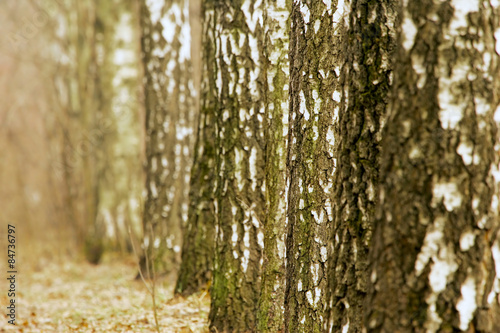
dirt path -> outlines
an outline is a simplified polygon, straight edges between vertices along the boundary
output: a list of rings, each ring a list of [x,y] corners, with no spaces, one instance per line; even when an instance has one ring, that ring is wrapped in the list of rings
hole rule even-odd
[[[72,332],[155,332],[154,317],[151,297],[147,292],[143,282],[133,280],[137,270],[133,262],[114,261],[106,264],[95,266],[84,263],[77,264],[69,263],[60,266],[52,264],[37,272],[18,274],[17,292],[17,326],[8,324],[5,315],[1,315],[0,332],[55,332],[59,333]],[[205,292],[186,298],[172,298],[173,287],[165,281],[158,281],[157,296],[158,316],[162,333],[189,332],[207,332],[206,323],[209,307],[209,297]],[[8,301],[6,293],[2,293],[0,298],[3,310]]]

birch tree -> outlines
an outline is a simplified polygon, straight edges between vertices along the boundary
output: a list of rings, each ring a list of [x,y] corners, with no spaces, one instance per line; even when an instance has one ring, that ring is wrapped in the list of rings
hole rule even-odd
[[[288,188],[286,184],[286,161],[288,130],[289,68],[288,50],[289,46],[289,32],[288,23],[290,11],[290,6],[284,1],[268,1],[265,5],[266,10],[263,14],[265,35],[262,66],[267,78],[263,83],[265,103],[264,107],[265,113],[263,122],[266,143],[265,150],[265,194],[266,216],[264,220],[264,244],[261,291],[258,308],[258,332],[282,332],[284,328],[284,301],[286,281],[285,263],[286,211]]]
[[[97,97],[96,126],[91,133],[90,137],[96,150],[98,191],[97,223],[104,226],[107,244],[112,248],[127,251],[131,250],[128,232],[129,228],[139,235],[140,219],[139,200],[142,188],[142,175],[140,135],[141,129],[139,125],[141,117],[138,98],[139,76],[139,66],[138,17],[136,5],[115,1],[121,10],[116,9],[113,2],[100,2],[96,4],[96,60],[99,72],[96,78],[98,89]]]
[[[333,33],[337,42],[341,45],[339,64],[335,69],[340,75],[340,85],[338,90],[333,92],[333,98],[339,102],[335,108],[335,160],[337,164],[332,191],[333,208],[334,214],[330,243],[332,247],[328,262],[327,321],[325,325],[327,332],[361,332],[363,327],[364,298],[367,291],[367,282],[368,254],[378,192],[381,134],[391,81],[395,31],[394,28],[396,13],[394,0],[371,2],[357,0],[344,3],[338,2],[334,20],[339,25]]]
[[[456,331],[479,332],[499,332],[499,282],[500,272],[499,207],[499,121],[500,117],[499,94],[499,5],[493,2],[425,1],[411,1],[402,3],[394,75],[393,91],[384,132],[381,177],[380,200],[369,257],[370,261],[368,300],[365,316],[366,329],[371,332],[449,332]]]
[[[337,8],[334,3],[295,1],[292,6],[290,40],[290,116],[287,165],[289,190],[288,197],[286,255],[285,332],[320,332],[323,328],[326,285],[327,253],[330,225],[333,219],[332,202],[329,193],[333,185],[334,159],[334,110],[338,111],[340,99],[339,85],[340,51],[339,39],[335,34],[343,8]]]
[[[216,115],[216,135],[217,177],[215,211],[217,220],[216,245],[213,282],[211,294],[210,326],[219,331],[256,331],[264,241],[262,224],[265,217],[265,171],[264,157],[265,135],[262,124],[265,114],[265,105],[263,91],[263,83],[267,79],[261,65],[264,39],[263,18],[264,4],[260,1],[247,0],[239,4],[228,1],[217,2],[213,12],[215,28],[216,83],[219,106]]]
[[[207,287],[211,280],[213,268],[215,241],[215,229],[216,221],[215,212],[216,160],[216,114],[218,107],[216,77],[214,13],[214,1],[202,1],[200,18],[202,22],[201,32],[201,64],[200,111],[198,117],[196,140],[193,153],[193,163],[191,173],[189,200],[188,220],[183,239],[182,260],[175,289],[176,293],[188,295]]]
[[[142,45],[144,69],[146,80],[145,89],[146,127],[146,157],[147,161],[146,184],[147,193],[143,215],[144,244],[146,255],[151,261],[156,272],[176,272],[180,263],[182,240],[182,228],[187,221],[189,184],[193,130],[193,82],[191,78],[190,49],[189,4],[187,0],[176,1],[143,1],[141,8]],[[146,256],[141,261],[142,270],[146,269]]]

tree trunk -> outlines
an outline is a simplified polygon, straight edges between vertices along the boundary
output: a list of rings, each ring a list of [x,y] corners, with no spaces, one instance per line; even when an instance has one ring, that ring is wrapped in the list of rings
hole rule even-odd
[[[335,4],[326,4],[322,2],[295,1],[292,7],[290,41],[290,68],[291,96],[288,153],[289,190],[287,220],[287,280],[285,306],[285,322],[286,332],[319,332],[323,330],[324,322],[327,258],[327,248],[331,222],[333,218],[332,203],[329,193],[333,185],[334,159],[334,110],[338,110],[340,101],[337,97],[339,87],[340,47],[337,36],[342,17],[340,13],[344,8],[336,8]]]
[[[264,83],[267,79],[262,66],[265,62],[264,43],[264,3],[251,0],[245,0],[239,5],[230,1],[217,2],[214,10],[216,35],[215,40],[217,87],[217,93],[219,104],[216,115],[217,137],[216,147],[217,167],[216,205],[217,231],[213,283],[211,291],[212,302],[209,317],[211,329],[220,332],[251,332],[257,330],[257,316],[260,291],[264,241],[263,226],[265,219],[265,136],[263,123],[265,114],[265,98]]]
[[[145,95],[146,119],[146,184],[147,194],[143,216],[145,256],[141,261],[143,271],[162,273],[176,272],[180,263],[182,240],[182,227],[187,221],[188,210],[189,176],[190,171],[193,131],[193,103],[190,58],[190,42],[189,9],[187,0],[162,1],[151,4],[147,1],[142,2],[141,16],[143,61],[146,80]],[[154,267],[145,267],[148,260]]]
[[[500,220],[498,205],[499,195],[499,97],[499,58],[498,39],[495,46],[494,32],[500,25],[500,12],[498,4],[473,2],[466,5],[447,2],[409,1],[402,5],[393,89],[388,116],[384,131],[380,196],[370,253],[369,285],[365,321],[368,332],[499,332]]]
[[[381,124],[387,106],[394,45],[395,1],[391,0],[374,2],[353,0],[342,14],[344,18],[340,20],[338,30],[334,33],[341,47],[340,86],[334,93],[340,101],[334,136],[336,140],[335,157],[337,164],[333,189],[334,215],[330,244],[333,248],[329,252],[328,292],[327,332],[361,332],[363,325],[364,298],[367,291],[367,260],[375,214],[375,205],[378,194]]]
[[[138,37],[138,12],[134,5],[118,1],[97,2],[96,33],[96,57],[98,68],[96,98],[98,102],[96,121],[96,126],[90,134],[90,139],[96,149],[98,192],[99,198],[96,223],[103,226],[108,238],[106,242],[110,248],[127,251],[130,242],[128,232],[129,227],[138,234],[137,229],[141,228],[140,221],[139,199],[142,191],[142,164],[140,160],[141,145],[140,140],[140,122],[138,92],[140,77]]]
[[[184,233],[182,255],[182,261],[175,289],[176,293],[188,295],[207,287],[212,275],[215,240],[215,210],[214,203],[215,199],[216,173],[215,167],[216,159],[216,113],[218,109],[216,80],[215,56],[214,3],[209,1],[204,1],[200,17],[203,21],[202,28],[202,50],[201,67],[202,79],[200,91],[200,111],[196,138],[190,184],[188,222]]]
[[[265,33],[268,37],[264,41],[264,56],[267,60],[267,66],[263,66],[267,79],[264,83],[265,109],[264,123],[266,144],[265,151],[266,216],[264,222],[264,257],[262,271],[262,281],[260,298],[259,302],[258,327],[258,332],[283,332],[284,328],[285,263],[286,209],[288,188],[286,184],[286,160],[288,129],[289,68],[288,51],[289,32],[288,23],[290,8],[284,1],[278,2],[268,1],[264,3],[267,9],[264,14],[264,25]]]

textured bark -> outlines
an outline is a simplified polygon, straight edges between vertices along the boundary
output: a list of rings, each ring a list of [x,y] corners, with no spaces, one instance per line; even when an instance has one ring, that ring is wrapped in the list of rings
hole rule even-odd
[[[216,157],[216,114],[218,106],[216,80],[215,39],[213,1],[203,1],[201,18],[203,22],[202,31],[202,56],[201,60],[202,76],[200,99],[200,112],[198,120],[198,126],[194,151],[194,161],[191,173],[189,201],[188,223],[184,233],[184,239],[182,253],[182,261],[176,286],[175,291],[187,295],[191,294],[205,288],[210,281],[213,268],[213,262],[215,243],[215,212],[214,203],[215,199],[216,173],[215,167]]]
[[[264,56],[267,60],[267,64],[262,67],[268,79],[264,82],[265,114],[264,118],[266,143],[265,152],[266,216],[264,222],[264,258],[262,270],[262,278],[261,293],[259,302],[258,325],[258,332],[282,332],[284,328],[285,261],[286,213],[287,196],[286,175],[286,154],[287,150],[289,81],[288,39],[289,30],[288,23],[290,8],[285,2],[277,2],[269,1],[264,3],[267,9],[264,15],[264,29],[267,37],[264,41]]]
[[[340,73],[341,86],[339,94],[340,108],[336,122],[335,139],[336,137],[335,159],[338,163],[333,187],[334,219],[330,242],[332,248],[328,261],[328,304],[326,330],[330,332],[361,332],[363,325],[363,304],[367,289],[367,275],[368,254],[375,215],[375,207],[378,191],[381,130],[381,123],[384,118],[388,97],[392,65],[391,61],[395,44],[395,1],[363,1],[354,0],[349,3],[350,9],[344,12],[345,26],[341,25],[336,35],[342,48],[341,53],[342,63]]]
[[[211,330],[221,332],[256,332],[264,243],[263,224],[265,220],[265,160],[264,156],[265,138],[263,123],[265,112],[265,99],[264,83],[267,79],[262,65],[265,61],[263,24],[265,4],[260,1],[247,0],[240,3],[229,1],[217,1],[214,13],[216,34],[215,38],[217,69],[217,91],[219,103],[216,116],[217,137],[216,150],[217,161],[216,212],[217,223],[216,250],[213,281],[211,292],[212,301],[209,317]]]
[[[285,326],[285,332],[319,332],[323,330],[326,285],[327,249],[329,234],[329,226],[333,219],[331,199],[329,193],[333,183],[334,162],[333,155],[333,129],[334,111],[340,104],[335,100],[339,82],[336,70],[340,64],[338,41],[336,34],[338,14],[335,4],[327,5],[320,1],[295,1],[292,6],[290,40],[290,113],[287,162],[289,191],[287,212]]]
[[[187,0],[177,1],[144,1],[141,6],[142,44],[144,69],[146,79],[145,96],[146,118],[146,142],[147,174],[146,179],[147,197],[145,202],[143,222],[145,255],[153,265],[156,273],[176,272],[180,263],[182,240],[182,229],[188,218],[189,179],[193,138],[193,83],[191,79],[189,8]],[[141,261],[143,270],[147,270],[145,256]]]
[[[267,60],[267,64],[263,68],[268,79],[264,82],[265,114],[265,133],[266,143],[265,152],[266,216],[264,222],[264,258],[262,270],[262,284],[259,302],[258,325],[259,332],[280,332],[284,331],[285,267],[286,209],[288,190],[286,183],[286,160],[288,129],[288,103],[289,71],[288,48],[288,21],[291,8],[284,2],[275,2],[269,1],[264,3],[267,9],[264,15],[264,29],[267,36],[264,42],[264,56]]]
[[[498,206],[499,194],[499,114],[499,48],[495,49],[494,31],[499,27],[499,7],[487,2],[458,3],[454,1],[407,1],[401,8],[398,32],[398,48],[395,62],[393,92],[383,138],[380,199],[370,253],[370,287],[368,291],[365,324],[369,332],[499,332],[499,243],[500,218]]]

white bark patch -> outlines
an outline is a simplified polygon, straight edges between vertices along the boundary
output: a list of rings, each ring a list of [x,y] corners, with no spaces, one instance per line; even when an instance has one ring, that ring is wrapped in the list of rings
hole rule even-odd
[[[330,221],[332,221],[333,220],[332,207],[330,199],[327,199],[325,202],[325,206],[324,206],[327,213],[328,219]]]
[[[244,243],[244,246],[247,248],[251,247],[250,246],[250,238],[249,231],[249,227],[246,227],[245,225],[245,231],[243,239]]]
[[[333,149],[335,145],[335,138],[333,128],[332,126],[329,126],[326,136],[326,139],[330,147]],[[330,153],[333,153],[330,150],[329,148]]]
[[[278,239],[277,241],[277,245],[278,255],[280,259],[281,259],[285,258],[286,254],[286,250],[285,243],[282,239]]]
[[[334,14],[333,15],[333,21],[334,27],[338,27],[338,26],[341,22],[341,20],[344,20],[344,23],[347,27],[347,22],[349,11],[350,11],[349,6],[349,2],[345,3],[347,2],[344,0],[338,0],[337,7]]]
[[[460,238],[460,247],[463,252],[467,251],[474,245],[475,241],[475,233],[471,231],[467,231],[463,233]]]
[[[421,56],[416,55],[418,54],[412,54],[411,61],[412,59],[412,66],[415,72],[418,76],[417,86],[420,90],[425,84],[426,80],[426,76],[425,59]]]
[[[320,261],[324,263],[325,262],[327,261],[327,248],[326,246],[322,246],[320,249]]]
[[[320,100],[318,91],[315,88],[312,92],[313,101],[314,103],[314,107],[313,111],[315,115],[318,115],[320,112],[321,104],[321,100]]]
[[[300,91],[299,96],[300,103],[299,110],[300,113],[303,114],[306,112],[307,112],[306,101],[305,96],[303,91]]]
[[[321,289],[319,287],[315,287],[315,296],[313,306],[316,307],[317,307],[320,301],[321,297]]]
[[[305,205],[304,201],[305,200],[301,199],[299,201],[299,209],[304,209]]]
[[[436,255],[439,248],[440,243],[442,243],[443,234],[442,230],[444,225],[444,221],[443,218],[438,218],[433,225],[428,228],[426,235],[424,239],[424,243],[418,255],[416,260],[415,265],[416,276],[418,277],[422,272],[431,257]]]
[[[402,27],[403,35],[402,33],[403,39],[403,46],[407,52],[408,51],[412,48],[413,44],[414,46],[414,42],[417,32],[417,28],[412,19],[410,18],[408,13],[407,12],[404,19],[403,20]]]
[[[149,10],[152,23],[155,24],[159,20],[164,1],[162,0],[146,0],[146,6],[147,6]]]
[[[237,182],[238,189],[241,191],[243,189],[244,185],[242,173],[242,168],[243,158],[244,152],[240,151],[239,149],[235,149],[235,164],[236,166],[235,175]]]
[[[319,264],[315,263],[316,264],[311,265],[311,271],[313,279],[313,282],[316,286],[319,280]]]
[[[314,29],[315,33],[317,33],[320,27],[321,22],[320,20],[316,20],[314,24]]]
[[[330,12],[332,8],[332,1],[330,0],[323,0],[324,5],[325,3],[326,9],[329,13]]]
[[[307,31],[307,26],[310,21],[310,14],[309,7],[303,2],[301,2],[300,7],[300,11],[301,11],[305,26],[305,30]]]
[[[463,96],[459,92],[455,92],[457,88],[457,84],[467,79],[467,74],[470,70],[470,66],[465,63],[457,64],[453,69],[451,77],[447,78],[448,65],[446,59],[440,59],[441,75],[439,86],[438,98],[440,109],[439,116],[441,124],[444,129],[454,129],[463,117],[464,110],[467,106],[466,100],[457,100]]]
[[[300,279],[298,282],[297,289],[298,291],[302,291],[302,282]]]
[[[493,258],[494,259],[495,269],[497,279],[500,279],[500,245],[498,237],[497,239],[494,243],[491,249]]]
[[[452,211],[456,208],[460,207],[462,200],[462,196],[460,192],[457,187],[456,183],[451,182],[445,183],[438,183],[440,182],[434,184],[433,189],[433,196],[432,203],[433,207],[434,207],[443,200],[447,211]]]
[[[474,315],[474,313],[477,307],[476,300],[476,288],[475,281],[473,277],[468,276],[466,280],[461,287],[461,297],[457,304],[456,303],[456,308],[459,313],[460,317],[460,328],[463,332],[467,330]]]
[[[253,191],[255,191],[257,183],[257,149],[254,147],[252,147],[250,157],[249,163],[250,165],[250,176],[252,185],[251,186]]]
[[[492,213],[493,211],[495,215],[498,215],[499,199],[496,195],[492,197],[491,203],[491,207]]]
[[[263,235],[262,231],[259,231],[257,235],[257,239],[258,243],[262,250],[264,247],[264,233]]]
[[[498,278],[497,277],[494,281],[493,287],[491,292],[488,294],[487,301],[490,305],[494,302],[497,295],[500,294],[500,279]]]
[[[473,160],[473,148],[470,144],[462,142],[461,141],[459,145],[457,148],[457,152],[462,158],[465,165],[469,165],[472,164]]]
[[[306,293],[306,298],[309,304],[312,306],[314,305],[314,301],[312,293],[311,289],[310,291],[309,289]]]
[[[232,226],[232,239],[231,237],[232,242],[232,246],[235,247],[237,243],[238,239],[237,226],[238,225],[234,224]]]
[[[497,28],[494,33],[495,39],[496,40],[495,47],[496,53],[500,55],[500,28]]]
[[[151,181],[150,184],[150,186],[151,194],[153,198],[157,198],[158,197],[158,193],[155,182]]]
[[[253,11],[254,12],[250,11],[250,5],[251,5],[253,1],[249,0],[245,0],[247,1],[244,1],[241,8],[246,18],[246,22],[251,32],[254,32],[258,22],[262,27],[263,23],[263,15],[261,7],[262,7],[262,0],[257,0],[253,5]]]
[[[341,100],[341,96],[339,91],[334,91],[332,94],[332,98],[334,101],[339,103]]]
[[[436,300],[435,299],[427,298],[426,301],[429,305],[427,312],[427,321],[424,325],[424,326],[427,330],[428,333],[432,333],[436,332],[439,328],[442,321],[442,320],[439,316],[436,311],[436,303],[435,305]]]
[[[410,160],[411,159],[416,159],[422,157],[420,149],[416,146],[413,146],[413,147],[409,153]]]
[[[350,325],[349,319],[346,324],[342,327],[342,333],[348,333],[349,331],[349,323]]]
[[[482,98],[478,97],[476,97],[474,98],[475,110],[477,115],[486,115],[489,110],[490,110],[490,106],[486,100]]]
[[[459,35],[461,28],[465,28],[468,26],[467,21],[467,14],[474,12],[478,12],[480,4],[479,0],[452,0],[451,5],[454,9],[454,13],[451,21],[449,27],[449,34],[453,36]]]
[[[221,33],[220,38],[220,48],[219,52],[221,52],[223,57],[223,59],[226,64],[230,64],[231,58],[230,60],[229,54],[227,51],[227,47],[229,36],[226,34],[228,33]]]
[[[248,266],[249,259],[250,253],[251,252],[247,249],[245,249],[243,254],[242,263],[243,272],[246,273]]]
[[[160,238],[155,238],[153,245],[154,248],[159,248],[160,244]]]
[[[458,268],[452,246],[444,243],[443,234],[443,229],[446,222],[442,216],[435,220],[434,224],[430,226],[424,240],[424,243],[415,263],[416,276],[419,276],[431,258],[433,262],[429,276],[429,281],[432,291],[425,300],[429,306],[427,310],[428,321],[424,324],[428,332],[436,332],[439,327],[442,320],[436,312],[436,303],[439,293],[444,290],[448,281],[452,275]]]

